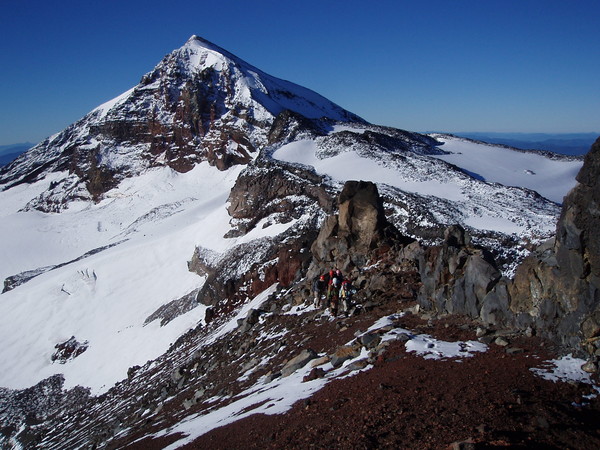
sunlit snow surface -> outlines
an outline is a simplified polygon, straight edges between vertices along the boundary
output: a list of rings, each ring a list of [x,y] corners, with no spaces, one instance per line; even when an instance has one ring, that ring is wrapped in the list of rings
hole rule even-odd
[[[582,164],[581,160],[553,160],[541,154],[520,152],[500,147],[449,137],[436,137],[445,143],[438,148],[450,154],[423,156],[406,153],[407,162],[397,161],[380,154],[373,157],[361,154],[356,148],[337,148],[332,153],[321,147],[319,140],[307,139],[290,142],[274,151],[273,158],[314,168],[317,173],[326,175],[339,182],[350,180],[364,180],[386,185],[404,192],[419,194],[425,199],[435,197],[451,203],[458,223],[482,230],[490,230],[508,234],[527,235],[547,235],[555,230],[557,209],[552,210],[551,203],[537,200],[532,195],[521,190],[504,187],[511,186],[533,190],[555,202],[562,202],[563,197],[576,184],[575,177]],[[340,125],[333,128],[332,134],[347,131],[361,135],[367,127]],[[433,158],[446,161],[461,168],[464,172],[449,169]]]
[[[67,389],[76,385],[89,386],[95,394],[106,391],[116,382],[125,378],[129,367],[139,365],[164,353],[176,339],[203,319],[205,307],[201,305],[160,328],[158,319],[143,327],[145,319],[163,305],[201,287],[205,280],[189,271],[187,265],[197,244],[219,254],[240,243],[285,231],[292,223],[256,229],[245,236],[235,239],[224,239],[223,235],[229,230],[229,216],[226,211],[228,194],[242,167],[221,172],[205,163],[184,174],[165,168],[150,171],[138,177],[126,180],[97,205],[87,203],[75,204],[60,214],[18,211],[53,180],[47,179],[33,186],[22,185],[0,193],[0,239],[3,256],[0,260],[0,279],[28,270],[70,261],[93,249],[116,243],[122,243],[87,258],[43,274],[0,296],[0,359],[7,362],[0,372],[0,387],[26,388],[55,373],[64,373]],[[72,337],[90,343],[87,351],[65,364],[51,363],[56,344]]]
[[[590,374],[582,370],[582,366],[586,361],[582,359],[576,358],[570,354],[558,359],[545,362],[543,367],[530,369],[535,373],[544,379],[556,382],[559,381],[571,381],[580,382],[588,384],[593,384]]]
[[[444,143],[440,148],[449,154],[434,156],[455,165],[486,181],[499,183],[509,186],[524,187],[535,191],[554,202],[561,203],[568,190],[575,186],[575,177],[583,164],[582,160],[554,160],[536,152],[522,152],[500,146],[488,145],[453,137],[443,136],[436,136],[436,139]]]
[[[316,154],[318,149],[317,144],[314,140],[302,140],[290,143],[282,147],[273,154],[274,158],[289,162],[301,164],[314,167],[318,173],[329,175],[334,179],[343,182],[349,180],[362,180],[388,184],[409,192],[415,192],[425,195],[432,195],[451,200],[460,201],[465,199],[459,185],[431,179],[424,181],[407,179],[399,175],[398,171],[393,168],[384,166],[376,160],[361,156],[352,151],[344,152],[328,158],[319,159]]]

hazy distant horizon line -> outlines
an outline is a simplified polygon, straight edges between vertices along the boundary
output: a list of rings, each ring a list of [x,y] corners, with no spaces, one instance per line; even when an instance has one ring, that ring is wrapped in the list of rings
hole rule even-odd
[[[600,131],[580,132],[560,132],[556,133],[544,132],[526,132],[520,131],[512,132],[508,131],[504,132],[492,131],[453,131],[427,130],[425,131],[416,131],[417,133],[424,134],[430,134],[434,133],[441,134],[450,134],[459,136],[463,134],[497,136],[497,137],[504,136],[517,136],[521,137],[530,136],[530,137],[537,136],[559,136],[572,137],[576,136],[583,137],[589,137],[596,136],[600,137]],[[3,149],[15,146],[23,146],[28,145],[32,147],[38,144],[47,138],[46,137],[37,142],[28,141],[4,144],[0,144],[0,149]]]
[[[428,131],[419,131],[419,133],[428,134],[434,133],[445,134],[453,134],[457,135],[464,134],[476,134],[496,136],[505,135],[532,136],[532,135],[547,136],[590,136],[595,135],[600,136],[600,131],[580,132],[537,132],[517,131],[513,132],[509,131],[502,132],[494,131],[448,131],[430,130]]]

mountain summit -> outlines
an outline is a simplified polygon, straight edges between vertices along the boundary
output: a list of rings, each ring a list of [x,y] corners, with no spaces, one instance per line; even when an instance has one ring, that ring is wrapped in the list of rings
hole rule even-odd
[[[343,109],[317,93],[293,83],[279,79],[269,75],[240,59],[229,52],[206,40],[194,35],[188,40],[184,46],[171,54],[177,61],[177,66],[191,76],[212,71],[219,73],[219,81],[224,81],[221,87],[226,89],[232,95],[227,100],[231,106],[238,106],[253,114],[256,120],[267,112],[273,118],[284,110],[289,110],[311,119],[322,118],[327,118],[340,121],[364,121],[357,116]],[[155,70],[149,75],[153,78]],[[171,59],[167,58],[163,63]],[[160,65],[156,68],[160,70]]]
[[[169,54],[150,72],[143,76],[139,84],[116,98],[100,106],[63,131],[45,140],[0,172],[0,184],[7,188],[21,183],[39,180],[51,172],[67,172],[53,187],[30,207],[48,211],[58,211],[74,199],[99,200],[105,192],[116,186],[125,178],[140,173],[147,168],[166,165],[179,172],[186,172],[204,160],[222,170],[237,164],[245,164],[255,158],[258,150],[269,142],[269,133],[277,115],[286,111],[311,119],[325,118],[331,121],[351,121],[365,123],[362,119],[312,91],[292,83],[268,75],[221,48],[194,35],[183,46]]]

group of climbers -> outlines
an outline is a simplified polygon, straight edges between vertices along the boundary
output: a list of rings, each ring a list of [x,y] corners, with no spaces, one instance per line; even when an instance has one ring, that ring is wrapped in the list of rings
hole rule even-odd
[[[340,304],[344,313],[349,314],[352,304],[352,296],[354,292],[351,281],[343,277],[342,272],[338,269],[333,269],[326,273],[316,278],[313,283],[314,301],[316,306],[325,309],[329,307],[332,315],[336,317]]]

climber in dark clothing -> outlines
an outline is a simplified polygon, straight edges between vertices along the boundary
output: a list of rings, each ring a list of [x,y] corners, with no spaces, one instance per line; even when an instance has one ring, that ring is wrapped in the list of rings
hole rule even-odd
[[[327,289],[327,282],[324,275],[320,275],[320,276],[315,278],[313,282],[314,304],[318,307],[320,307],[322,298],[324,297]]]

